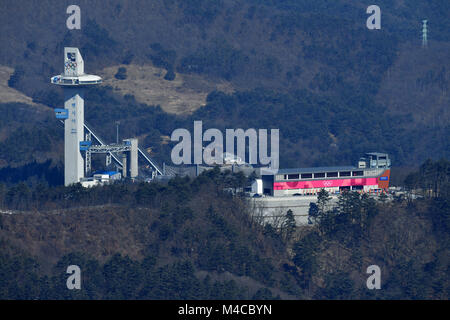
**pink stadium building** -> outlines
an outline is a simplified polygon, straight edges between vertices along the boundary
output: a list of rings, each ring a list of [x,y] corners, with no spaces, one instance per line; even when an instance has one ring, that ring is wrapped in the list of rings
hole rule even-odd
[[[281,169],[275,174],[262,174],[263,194],[279,197],[284,196],[311,195],[317,194],[322,188],[333,194],[339,193],[343,191],[350,190],[361,192],[380,192],[385,191],[389,188],[390,170],[390,160],[387,154],[383,153],[367,153],[364,158],[359,159],[357,166],[323,167],[288,169]]]

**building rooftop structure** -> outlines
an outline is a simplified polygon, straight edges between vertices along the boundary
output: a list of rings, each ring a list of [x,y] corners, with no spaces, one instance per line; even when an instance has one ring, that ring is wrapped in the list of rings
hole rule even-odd
[[[355,166],[334,166],[332,167],[321,167],[301,168],[297,168],[279,169],[277,173],[278,174],[283,174],[302,173],[313,173],[324,172],[326,171],[328,172],[335,171],[352,170],[359,169]]]

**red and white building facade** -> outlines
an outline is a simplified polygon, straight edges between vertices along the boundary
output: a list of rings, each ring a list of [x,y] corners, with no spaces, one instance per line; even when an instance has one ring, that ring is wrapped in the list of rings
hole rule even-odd
[[[357,166],[325,167],[286,169],[281,169],[275,174],[262,175],[264,194],[271,195],[277,197],[281,196],[314,195],[323,188],[331,194],[340,193],[344,191],[373,192],[382,192],[387,190],[389,186],[390,174],[390,160],[387,154],[383,153],[367,153],[364,158],[359,159]]]

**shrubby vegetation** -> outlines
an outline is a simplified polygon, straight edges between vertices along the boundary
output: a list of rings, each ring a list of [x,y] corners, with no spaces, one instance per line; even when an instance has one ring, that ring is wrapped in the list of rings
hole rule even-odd
[[[352,101],[341,101],[315,95],[303,90],[282,93],[261,89],[230,94],[214,91],[207,96],[207,104],[189,116],[177,116],[165,113],[159,107],[153,108],[135,101],[133,97],[116,97],[107,87],[87,92],[91,107],[86,110],[87,121],[110,141],[114,141],[114,123],[117,118],[121,119],[121,133],[125,136],[134,136],[147,135],[146,140],[139,143],[145,146],[150,145],[157,159],[170,163],[170,153],[174,143],[165,144],[160,136],[169,136],[177,128],[186,128],[192,130],[194,121],[202,119],[204,129],[217,128],[223,131],[228,128],[280,128],[280,159],[282,167],[298,167],[311,165],[345,165],[352,164],[363,154],[369,150],[376,150],[388,152],[396,166],[410,164],[432,152],[445,149],[445,140],[436,138],[440,129],[428,128],[426,132],[417,129],[411,130],[404,129],[404,124],[411,122],[409,117],[392,116],[382,108],[373,108],[370,104],[370,98],[362,96]],[[108,112],[104,112],[103,100],[109,101]],[[395,136],[395,141],[390,138]]]
[[[378,202],[364,194],[348,192],[339,196],[339,201],[336,207],[330,206],[327,192],[323,190],[319,193],[317,205],[313,211],[317,226],[308,231],[293,247],[294,254],[293,261],[300,270],[301,287],[314,291],[314,298],[339,299],[447,299],[450,289],[446,271],[449,266],[447,261],[450,225],[450,180],[449,161],[443,160],[436,162],[428,161],[422,166],[420,171],[411,175],[423,182],[424,189],[414,189],[414,196],[422,194],[426,197],[412,201],[412,188],[407,194],[395,197],[393,201],[388,201],[381,196]],[[371,264],[378,265],[382,271],[382,289],[371,291],[358,285],[363,277],[361,272]],[[429,192],[427,181],[430,172],[434,172],[438,178],[432,180],[439,186],[440,193]]]
[[[286,253],[275,251],[278,240],[259,241],[264,237],[262,227],[255,223],[248,214],[244,199],[224,192],[224,188],[235,188],[245,183],[241,175],[233,175],[216,169],[205,173],[194,180],[187,178],[175,178],[167,184],[118,184],[90,189],[74,186],[70,188],[38,186],[30,190],[24,183],[8,188],[0,186],[0,207],[5,209],[30,210],[40,210],[30,216],[14,215],[5,218],[0,225],[3,253],[2,274],[10,273],[4,281],[2,298],[51,298],[176,299],[235,298],[272,297],[271,289],[285,296],[278,288],[275,261],[286,259]],[[37,261],[17,253],[14,245],[9,246],[9,240],[16,244],[13,220],[17,217],[33,220],[32,224],[38,233],[45,232],[46,224],[54,219],[45,212],[57,212],[55,224],[61,225],[48,233],[49,237],[46,242],[61,238],[58,230],[66,229],[73,241],[78,242],[79,236],[97,238],[96,243],[106,245],[99,250],[93,248],[88,241],[74,245],[58,241],[56,256],[62,255],[54,268],[44,271],[36,266],[30,269],[27,265],[11,270],[11,265],[21,261],[30,261],[34,265],[39,261],[48,261],[47,254],[37,251]],[[86,291],[72,295],[65,288],[66,273],[62,268],[68,263],[79,264],[86,274]],[[114,254],[114,246],[108,244],[119,234],[130,239],[130,246],[125,250],[134,255],[134,259],[121,255]],[[23,278],[36,280],[28,294],[24,292],[31,283],[16,281],[18,276],[24,273],[28,276]],[[113,238],[106,240],[97,236],[111,227]],[[34,242],[33,236],[24,230],[27,241]],[[229,280],[217,281],[219,274],[224,274]],[[104,259],[103,252],[112,252],[108,260]],[[78,225],[82,235],[70,226]],[[253,281],[243,280],[239,277],[248,277]],[[83,252],[82,257],[74,252]],[[198,271],[207,272],[199,276]]]
[[[20,103],[5,103],[0,105],[0,130],[2,134],[0,138],[0,170],[2,170],[0,177],[0,182],[14,182],[25,181],[35,175],[42,182],[53,184],[60,178],[56,172],[50,176],[46,171],[58,167],[58,163],[63,155],[60,151],[63,145],[63,127],[61,123],[54,118],[54,114],[51,109],[45,110],[41,108]],[[41,165],[46,161],[48,165]],[[37,169],[35,171],[29,168]],[[42,168],[43,172],[39,172]]]
[[[125,80],[127,77],[126,71],[127,73],[127,71],[125,67],[120,67],[117,72],[114,76],[116,79],[121,80]]]
[[[444,123],[438,126],[414,115],[424,111],[405,108],[400,114],[396,103],[389,103],[389,96],[379,97],[380,87],[396,69],[392,69],[404,50],[403,46],[417,38],[423,11],[433,22],[434,40],[449,41],[448,20],[441,9],[449,6],[442,1],[435,5],[414,0],[395,8],[390,15],[383,15],[383,24],[396,24],[395,31],[385,27],[379,32],[367,32],[363,5],[338,1],[332,4],[325,1],[243,1],[238,5],[232,2],[195,0],[191,1],[166,1],[162,4],[145,4],[136,9],[125,1],[116,1],[108,15],[91,12],[98,20],[87,19],[80,31],[51,36],[54,20],[45,22],[46,31],[41,34],[39,44],[26,33],[14,39],[14,52],[6,47],[0,58],[16,69],[10,80],[10,85],[32,97],[34,101],[53,107],[62,106],[62,91],[50,87],[48,77],[61,71],[61,62],[57,59],[42,61],[42,57],[59,57],[65,46],[76,46],[80,48],[93,73],[107,66],[122,64],[151,64],[166,69],[165,80],[172,81],[176,76],[175,72],[192,73],[229,80],[236,91],[233,95],[211,91],[206,105],[190,117],[167,115],[160,109],[139,104],[131,96],[119,97],[106,87],[89,90],[86,97],[90,106],[86,111],[87,120],[110,141],[114,141],[114,123],[119,117],[123,123],[121,130],[125,136],[145,136],[142,146],[151,147],[158,161],[169,161],[170,146],[161,140],[161,135],[167,136],[176,128],[191,128],[193,120],[203,120],[205,126],[223,128],[279,128],[281,132],[281,165],[285,167],[317,165],[350,164],[364,152],[371,151],[389,152],[396,166],[417,165],[429,157],[450,157],[445,139],[450,133],[445,117],[431,101],[427,109]],[[438,88],[444,101],[448,83],[442,64],[437,63],[438,67],[431,65],[423,73],[405,74],[408,78],[401,80],[415,84],[414,88],[394,93],[406,95],[400,101],[407,101],[408,92],[430,87]],[[15,147],[0,148],[0,159],[11,165],[13,151]],[[26,146],[19,150],[25,158],[42,161]],[[141,16],[154,22],[153,28],[142,28]],[[41,9],[29,4],[30,16],[41,13]],[[40,18],[27,20],[31,30]],[[32,138],[29,143],[21,131],[23,144],[35,144]],[[383,1],[380,5],[392,9],[390,1]],[[5,21],[14,27],[17,20]],[[24,28],[19,25],[16,30],[20,34]],[[59,8],[44,8],[50,12]],[[35,127],[28,134],[34,135]],[[36,136],[45,134],[36,131]]]
[[[440,194],[430,193],[425,198],[413,199],[407,194],[388,201],[350,192],[341,194],[337,206],[331,205],[325,191],[320,192],[313,226],[296,228],[288,211],[278,230],[269,224],[263,226],[250,216],[245,198],[223,191],[244,184],[242,177],[216,169],[205,172],[196,179],[176,178],[165,184],[119,184],[89,189],[74,186],[69,188],[40,186],[30,189],[23,184],[8,188],[0,185],[0,208],[25,210],[29,212],[1,216],[0,231],[2,250],[0,269],[0,293],[2,298],[41,299],[231,299],[256,298],[377,299],[448,299],[449,285],[447,274],[450,213],[449,173],[442,170],[442,166],[448,168],[448,160],[437,163],[428,162],[426,166],[439,173]],[[71,292],[65,288],[65,266],[76,263],[83,271],[83,291]],[[366,289],[366,268],[373,263],[381,267],[382,290]],[[43,242],[53,247],[51,252],[39,249]]]
[[[291,213],[287,212],[279,230],[271,225],[261,226],[250,218],[245,200],[223,192],[223,188],[236,188],[243,183],[242,177],[211,171],[193,180],[177,178],[166,184],[117,184],[98,188],[62,187],[62,127],[51,112],[17,103],[0,104],[0,209],[25,211],[14,215],[1,214],[0,298],[193,298],[356,298],[448,299],[448,161],[428,162],[404,180],[409,192],[390,201],[382,197],[379,201],[355,193],[342,194],[337,207],[330,206],[326,193],[321,193],[317,205],[311,205],[309,218],[317,224],[306,228],[294,228]],[[118,96],[108,86],[87,90],[86,120],[108,141],[115,141],[115,121],[120,118],[122,137],[141,136],[140,146],[150,147],[157,160],[169,162],[172,145],[162,141],[177,128],[192,128],[193,120],[201,120],[206,128],[280,128],[281,167],[350,164],[367,151],[389,152],[395,166],[416,166],[427,158],[450,157],[447,139],[450,135],[445,115],[437,106],[445,101],[448,84],[442,63],[427,64],[424,72],[401,73],[403,82],[416,85],[393,91],[403,102],[413,90],[435,89],[436,102],[425,106],[431,116],[441,121],[420,119],[421,110],[388,103],[389,93],[379,97],[381,85],[396,71],[395,64],[404,51],[411,51],[411,60],[420,60],[420,23],[425,13],[433,25],[429,52],[444,51],[450,38],[447,1],[410,1],[394,6],[391,1],[380,0],[384,24],[397,26],[370,33],[365,28],[365,4],[336,1],[247,1],[173,0],[141,5],[137,10],[127,1],[114,1],[108,15],[94,7],[82,30],[58,35],[60,20],[46,18],[63,11],[64,3],[47,8],[31,2],[17,4],[30,19],[24,20],[13,14],[2,16],[2,22],[17,31],[2,34],[10,44],[0,51],[0,61],[16,69],[7,84],[33,98],[34,102],[57,108],[63,104],[63,91],[50,87],[49,77],[62,71],[60,57],[64,46],[78,46],[93,73],[113,64],[151,64],[166,69],[165,80],[173,81],[178,73],[193,73],[226,80],[237,90],[233,93],[210,92],[206,105],[191,115],[177,116],[163,112],[161,108],[138,103],[132,95]],[[64,286],[64,265],[72,261],[87,270],[83,292],[68,293]],[[367,291],[365,267],[377,263],[382,269],[382,291]],[[149,19],[153,28],[148,28],[141,16]],[[425,198],[414,198],[419,189]],[[54,243],[43,249],[42,243]]]
[[[14,68],[14,72],[13,73],[8,81],[8,86],[12,88],[16,88],[18,84],[23,78],[25,74],[24,67],[22,66],[18,66]]]

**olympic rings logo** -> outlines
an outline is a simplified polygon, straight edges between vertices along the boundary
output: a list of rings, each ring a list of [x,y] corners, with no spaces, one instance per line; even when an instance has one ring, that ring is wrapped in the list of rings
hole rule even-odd
[[[65,64],[65,69],[68,70],[70,69],[75,70],[77,66],[77,63],[76,62],[68,61]]]

